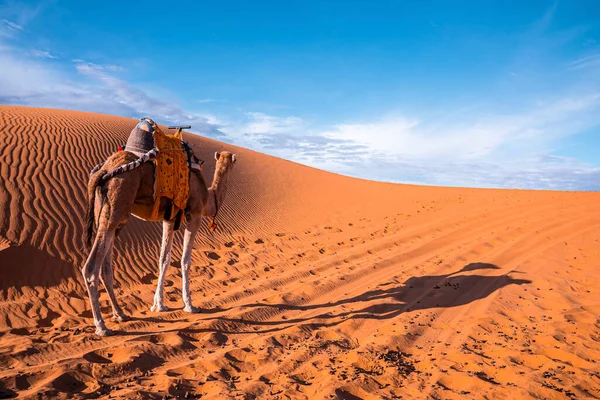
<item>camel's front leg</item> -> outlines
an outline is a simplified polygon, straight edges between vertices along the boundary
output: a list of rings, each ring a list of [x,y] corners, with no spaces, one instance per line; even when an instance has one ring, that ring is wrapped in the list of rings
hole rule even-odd
[[[122,310],[119,305],[114,291],[114,287],[113,283],[114,279],[112,264],[112,256],[114,244],[114,237],[111,242],[102,267],[102,271],[101,278],[108,294],[111,304],[113,312],[113,319],[114,319],[120,322],[126,321],[130,319]]]
[[[154,302],[151,311],[161,312],[170,310],[164,305],[164,298],[163,294],[164,290],[164,283],[166,270],[170,263],[171,253],[174,231],[174,222],[168,221],[163,221],[163,233],[159,265],[160,270],[158,280],[156,292],[154,298]]]
[[[189,271],[191,264],[191,255],[196,235],[199,229],[201,221],[201,215],[195,215],[187,225],[184,236],[183,253],[181,262],[182,272],[182,294],[184,305],[185,303],[184,311],[192,313],[198,312],[199,308],[193,307],[189,287]]]
[[[112,331],[107,328],[101,314],[99,302],[99,296],[98,292],[100,280],[100,271],[105,258],[114,237],[115,231],[107,231],[105,232],[99,232],[96,237],[91,251],[85,264],[82,270],[84,281],[89,294],[93,317],[96,328],[95,333],[100,336],[112,335]]]

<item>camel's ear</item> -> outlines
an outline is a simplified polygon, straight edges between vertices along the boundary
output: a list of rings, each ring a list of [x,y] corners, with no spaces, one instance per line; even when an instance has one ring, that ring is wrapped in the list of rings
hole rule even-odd
[[[215,156],[214,154],[215,160],[217,160],[218,162],[220,155],[220,153],[219,152],[215,152]]]
[[[236,156],[234,153],[232,156],[232,162],[235,163],[236,161]]]

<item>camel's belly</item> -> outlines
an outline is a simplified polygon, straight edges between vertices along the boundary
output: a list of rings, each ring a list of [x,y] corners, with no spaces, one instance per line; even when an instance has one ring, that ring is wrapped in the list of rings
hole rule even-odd
[[[169,201],[163,198],[159,208],[158,217],[152,217],[154,201],[149,203],[145,201],[132,204],[131,212],[134,216],[145,221],[162,221],[165,219],[163,217]]]
[[[152,218],[153,205],[144,205],[134,204],[131,210],[131,214],[140,219],[147,221],[161,221],[163,220],[162,216],[164,212],[158,214],[162,217],[156,218]]]

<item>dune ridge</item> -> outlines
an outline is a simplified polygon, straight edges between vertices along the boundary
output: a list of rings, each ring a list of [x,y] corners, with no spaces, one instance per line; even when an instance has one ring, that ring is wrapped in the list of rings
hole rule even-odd
[[[100,339],[93,335],[91,312],[79,271],[87,254],[83,245],[83,222],[86,184],[89,170],[123,144],[137,120],[75,111],[0,106],[0,394],[30,397],[47,396],[93,398],[103,396],[142,398],[184,397],[329,398],[600,398],[600,305],[598,301],[600,246],[599,193],[445,188],[372,182],[336,175],[192,134],[183,135],[205,163],[204,178],[210,183],[214,169],[213,152],[225,149],[237,153],[238,158],[214,235],[203,225],[192,256],[191,287],[194,304],[203,308],[202,314],[189,315],[182,310],[179,262],[182,235],[177,233],[172,266],[168,271],[165,300],[174,311],[158,314],[149,311],[156,282],[161,226],[132,218],[117,240],[114,269],[118,298],[132,320],[124,323],[107,322],[119,335]],[[110,307],[103,289],[100,303],[107,319]]]

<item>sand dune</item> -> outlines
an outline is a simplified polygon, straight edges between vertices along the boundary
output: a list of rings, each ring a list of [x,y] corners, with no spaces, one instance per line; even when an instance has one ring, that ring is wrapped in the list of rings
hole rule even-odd
[[[28,397],[48,396],[93,398],[100,396],[150,398],[176,397],[317,398],[600,398],[600,228],[600,194],[426,187],[369,182],[331,174],[191,134],[185,137],[206,163],[205,178],[213,177],[212,153],[220,148],[236,152],[238,157],[217,231],[212,235],[204,225],[193,254],[192,297],[204,313],[190,316],[182,310],[179,262],[181,234],[176,239],[173,262],[167,277],[166,302],[174,311],[158,314],[149,311],[156,282],[160,226],[133,219],[121,233],[114,262],[117,293],[132,322],[107,324],[120,334],[101,339],[94,336],[89,302],[78,272],[86,255],[83,244],[83,214],[88,170],[125,142],[135,120],[81,112],[0,106],[0,394]],[[102,290],[101,301],[106,318],[109,314],[108,296]]]

